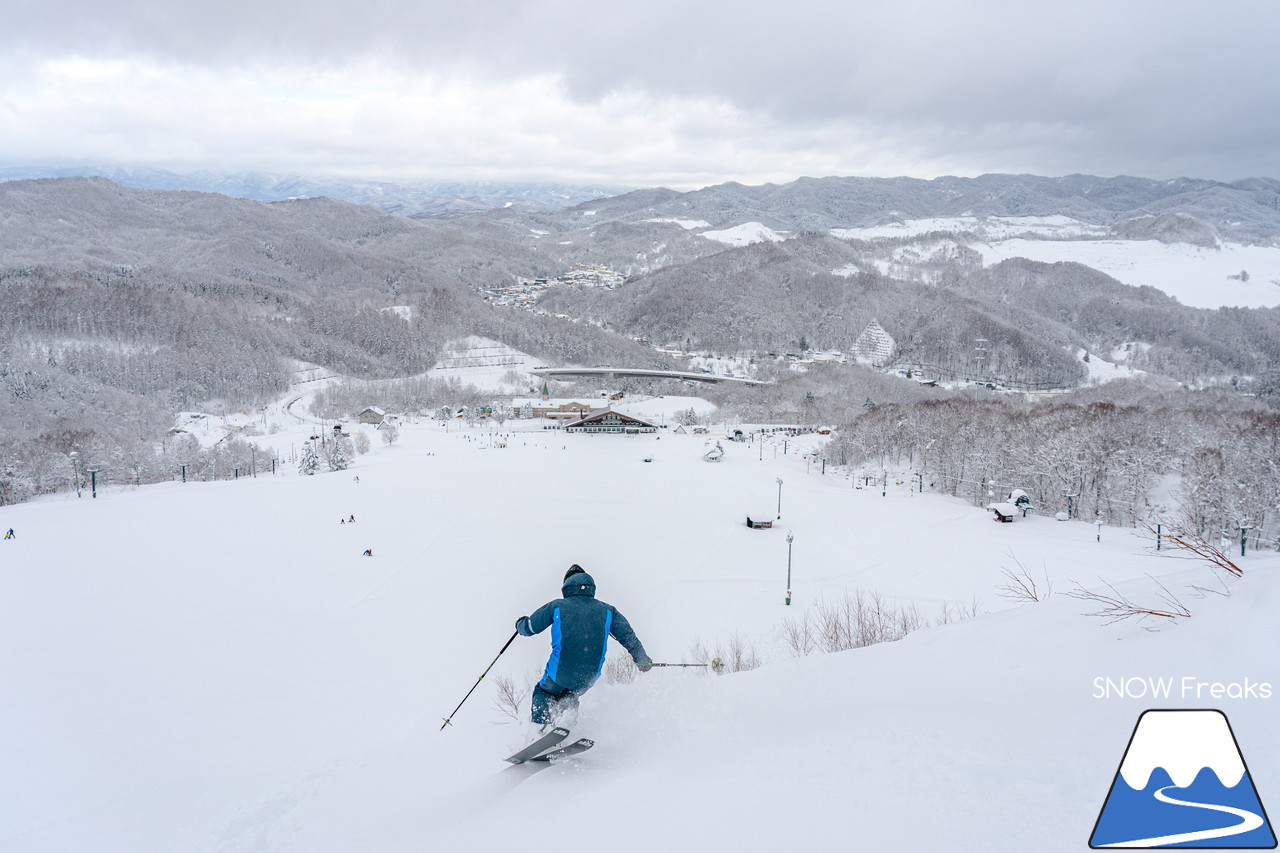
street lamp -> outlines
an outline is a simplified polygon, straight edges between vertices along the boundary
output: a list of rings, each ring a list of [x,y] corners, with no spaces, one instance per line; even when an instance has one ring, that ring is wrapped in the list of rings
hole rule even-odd
[[[79,460],[77,451],[73,450],[69,452],[69,456],[73,465],[74,481],[77,497],[81,497],[81,477],[79,469]]]
[[[791,574],[792,552],[792,544],[794,537],[792,532],[788,532],[786,539],[788,546],[787,571],[787,589],[785,603],[788,607],[791,603]]]
[[[777,519],[780,520],[781,516],[781,494],[783,482],[782,478],[775,478],[778,486],[778,496]]]
[[[1246,518],[1239,522],[1239,527],[1241,535],[1241,555],[1243,558],[1246,554],[1246,538],[1248,530],[1253,529],[1254,526],[1251,519]]]

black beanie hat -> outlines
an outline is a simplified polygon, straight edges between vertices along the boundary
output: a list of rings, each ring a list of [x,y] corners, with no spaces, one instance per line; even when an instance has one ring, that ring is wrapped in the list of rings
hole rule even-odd
[[[585,570],[575,562],[567,571],[564,577],[564,581],[568,581],[571,576],[580,573],[585,573]]]

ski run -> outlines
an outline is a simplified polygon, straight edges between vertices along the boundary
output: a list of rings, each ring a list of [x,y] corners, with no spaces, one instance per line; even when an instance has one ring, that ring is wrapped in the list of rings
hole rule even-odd
[[[1280,685],[1280,560],[1270,550],[1243,557],[1244,577],[1223,581],[1202,563],[1159,555],[1141,530],[1053,519],[1054,507],[999,525],[986,509],[891,478],[883,490],[807,461],[818,435],[761,446],[727,441],[719,464],[704,462],[710,436],[569,435],[513,420],[502,429],[408,422],[389,446],[367,425],[373,449],[347,470],[300,477],[295,468],[222,482],[116,487],[2,508],[0,525],[17,533],[0,547],[0,849],[12,853],[407,853],[432,850],[495,851],[551,844],[625,851],[1081,851],[1087,843],[1138,716],[1148,708],[1218,708],[1228,716],[1263,803],[1280,812],[1280,727],[1274,690],[1241,692],[1238,685]],[[443,731],[441,724],[524,615],[559,595],[562,574],[574,562],[594,575],[600,598],[622,609],[655,661],[690,664],[722,656],[729,671],[672,667],[600,682],[585,696],[571,735],[597,741],[594,749],[529,773],[501,760],[530,741],[526,691],[547,661],[548,636],[518,637]],[[931,623],[898,640],[843,652],[793,655],[786,628],[861,593],[894,608],[913,608]],[[1134,601],[1160,603],[1159,583],[1187,607],[1191,617],[1105,624],[1071,589],[1117,590]],[[1023,565],[1052,594],[1034,603],[1001,598],[1002,570]],[[286,426],[260,440],[288,454],[312,427]],[[515,720],[499,702],[503,679],[523,700]],[[1150,679],[1170,679],[1168,696],[1150,696]],[[748,529],[749,514],[774,518],[772,529]],[[692,401],[668,398],[667,419]]]

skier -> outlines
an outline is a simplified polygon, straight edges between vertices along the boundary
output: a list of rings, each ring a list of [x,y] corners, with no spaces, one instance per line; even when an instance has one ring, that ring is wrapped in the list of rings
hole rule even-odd
[[[12,539],[17,539],[15,534],[13,528],[9,528],[6,533],[4,537],[5,540]]]
[[[363,552],[362,556],[373,556],[372,551],[371,549],[367,549]]]
[[[552,652],[543,677],[534,688],[531,706],[531,719],[535,724],[546,726],[566,718],[570,723],[576,717],[578,698],[598,680],[604,665],[608,636],[613,636],[629,653],[641,672],[649,672],[653,663],[625,617],[615,607],[595,599],[596,586],[593,578],[575,563],[566,573],[562,587],[563,598],[548,602],[530,615],[516,620],[516,631],[523,636],[532,636],[552,627]]]
[[[353,514],[352,513],[349,517],[349,522],[354,523],[355,522],[355,518]]]

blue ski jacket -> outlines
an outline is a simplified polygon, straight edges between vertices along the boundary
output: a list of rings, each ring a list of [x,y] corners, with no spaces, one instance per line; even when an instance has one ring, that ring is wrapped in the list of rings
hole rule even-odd
[[[547,664],[543,682],[549,681],[567,690],[580,691],[591,687],[600,676],[605,661],[608,637],[612,636],[627,650],[638,665],[652,663],[625,616],[612,606],[595,598],[596,587],[593,578],[583,571],[569,577],[562,586],[562,598],[547,603],[528,616],[517,619],[516,630],[523,636],[533,636],[551,627],[552,654]]]

